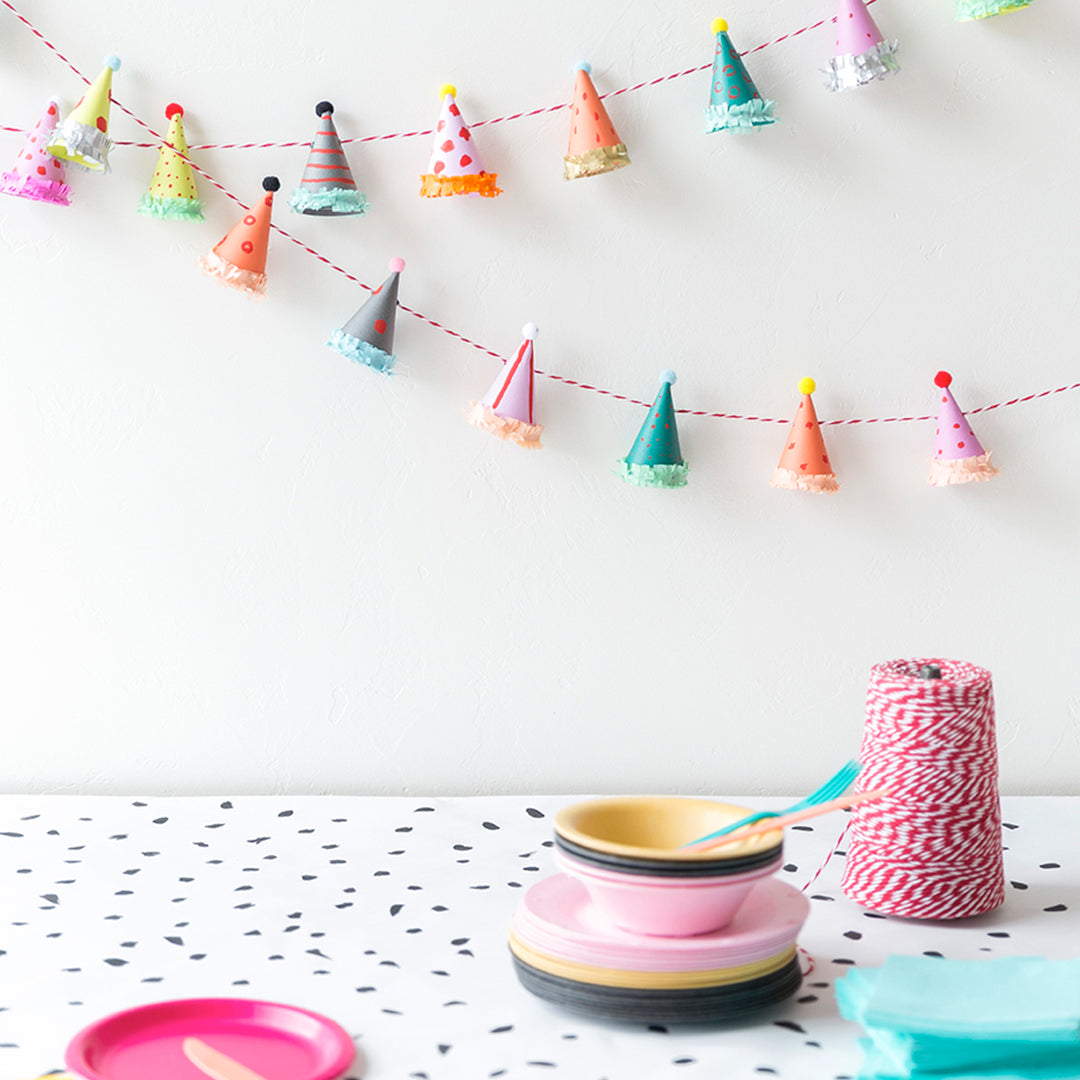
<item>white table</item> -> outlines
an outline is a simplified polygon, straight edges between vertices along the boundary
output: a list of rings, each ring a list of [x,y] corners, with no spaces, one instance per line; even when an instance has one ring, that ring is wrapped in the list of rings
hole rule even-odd
[[[370,1080],[483,1080],[488,1077],[608,1080],[780,1077],[815,1080],[852,1076],[858,1070],[857,1027],[838,1018],[832,987],[851,964],[879,965],[889,953],[937,953],[953,958],[1080,955],[1080,798],[1005,798],[1007,904],[996,913],[956,923],[921,923],[874,916],[848,901],[839,890],[844,856],[836,853],[808,888],[813,910],[800,940],[813,967],[795,998],[750,1020],[704,1029],[621,1026],[578,1017],[533,998],[515,980],[506,943],[508,921],[525,888],[551,872],[551,815],[576,796],[434,798],[0,796],[0,1080],[22,1080],[62,1068],[65,1045],[82,1026],[114,1010],[167,998],[241,996],[292,1003],[331,1016],[354,1036],[359,1056],[348,1076]],[[809,882],[835,845],[846,818],[837,814],[788,833],[781,877],[800,888]],[[766,809],[792,800],[753,799]]]

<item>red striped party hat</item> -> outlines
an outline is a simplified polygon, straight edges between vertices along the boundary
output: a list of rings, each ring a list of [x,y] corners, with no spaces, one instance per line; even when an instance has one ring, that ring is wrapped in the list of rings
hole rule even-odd
[[[320,121],[309,154],[303,177],[288,202],[294,211],[310,215],[329,216],[364,215],[368,208],[368,200],[358,191],[333,120],[334,105],[327,101],[320,101],[314,109]]]

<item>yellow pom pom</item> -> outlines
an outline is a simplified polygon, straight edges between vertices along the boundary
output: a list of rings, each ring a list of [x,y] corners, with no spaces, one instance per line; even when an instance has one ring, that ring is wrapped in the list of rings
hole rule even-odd
[[[448,83],[442,85],[438,91],[440,99],[444,98],[448,94],[456,98],[456,87],[453,85]]]
[[[812,394],[816,388],[816,383],[811,377],[803,377],[798,384],[799,393],[804,394]]]
[[[717,17],[713,20],[711,25],[712,33],[717,34],[728,31],[728,25],[725,19]]]

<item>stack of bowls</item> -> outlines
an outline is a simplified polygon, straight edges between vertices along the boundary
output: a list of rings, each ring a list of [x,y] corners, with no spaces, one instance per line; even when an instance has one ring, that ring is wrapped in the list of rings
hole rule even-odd
[[[565,808],[555,819],[558,873],[537,883],[526,893],[510,927],[510,946],[519,979],[526,988],[543,998],[594,1016],[648,1023],[686,1023],[728,1019],[783,1000],[797,989],[801,980],[795,941],[810,908],[801,892],[772,877],[782,862],[782,834],[780,830],[704,852],[680,850],[683,845],[749,814],[747,808],[707,800],[670,797],[630,797],[591,800]]]

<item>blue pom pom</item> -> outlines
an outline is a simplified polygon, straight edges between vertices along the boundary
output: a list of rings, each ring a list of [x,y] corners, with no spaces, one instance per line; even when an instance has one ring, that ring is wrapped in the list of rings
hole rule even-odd
[[[591,63],[583,61],[576,65],[576,70],[580,70],[586,73],[591,75]]]
[[[111,54],[105,58],[105,65],[115,72],[121,67],[121,62],[120,58]]]
[[[666,370],[661,372],[659,377],[659,381],[664,384],[674,384],[677,380],[676,373],[670,370]]]

